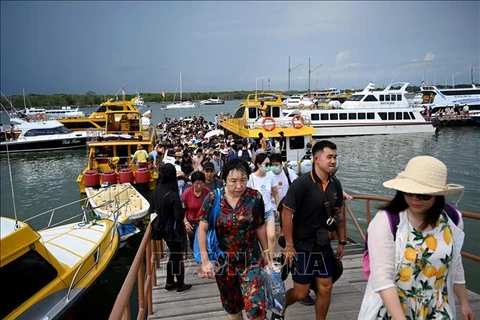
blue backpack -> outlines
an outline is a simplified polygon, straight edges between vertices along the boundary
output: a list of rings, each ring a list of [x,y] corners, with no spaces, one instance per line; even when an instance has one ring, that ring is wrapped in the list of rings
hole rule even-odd
[[[212,191],[214,195],[214,202],[210,212],[209,219],[208,230],[206,236],[206,241],[208,256],[210,261],[217,261],[219,257],[225,257],[224,252],[220,249],[216,229],[216,222],[221,210],[221,189],[217,188]],[[198,232],[199,228],[197,228],[194,240],[194,245],[193,252],[196,263],[201,264],[201,252],[198,243]]]
[[[365,279],[368,280],[371,272],[370,269],[370,264],[368,246],[368,233],[365,239],[365,245],[363,253],[363,270]],[[395,241],[397,231],[399,222],[400,222],[400,218],[399,214],[393,214],[387,211],[386,212],[389,223],[391,232]],[[450,219],[456,224],[457,226],[460,220],[460,217],[456,209],[452,205],[445,203],[444,209]]]

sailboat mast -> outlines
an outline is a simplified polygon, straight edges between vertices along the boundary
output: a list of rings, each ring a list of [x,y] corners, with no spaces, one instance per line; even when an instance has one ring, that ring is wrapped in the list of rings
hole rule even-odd
[[[183,101],[182,96],[182,73],[180,73],[180,102],[181,102]]]
[[[23,88],[22,91],[23,89],[23,93],[24,107],[25,111],[27,109],[26,105],[25,92]]]

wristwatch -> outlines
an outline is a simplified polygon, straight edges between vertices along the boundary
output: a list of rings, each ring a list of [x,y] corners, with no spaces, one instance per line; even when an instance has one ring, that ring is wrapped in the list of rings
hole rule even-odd
[[[346,241],[338,241],[338,244],[341,245],[345,246],[347,243]]]

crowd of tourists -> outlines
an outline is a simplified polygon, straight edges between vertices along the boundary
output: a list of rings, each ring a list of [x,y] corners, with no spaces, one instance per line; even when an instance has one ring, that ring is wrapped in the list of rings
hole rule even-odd
[[[288,307],[297,302],[315,305],[312,311],[316,319],[326,319],[334,281],[338,278],[339,261],[343,258],[347,241],[345,233],[344,200],[352,198],[343,192],[342,184],[335,176],[337,165],[337,146],[329,140],[318,141],[312,148],[313,170],[299,176],[282,163],[281,148],[267,147],[261,135],[256,139],[237,139],[220,135],[205,139],[204,133],[217,129],[200,117],[187,120],[167,120],[163,125],[165,132],[163,140],[149,157],[160,173],[159,183],[152,197],[157,216],[153,223],[153,239],[165,241],[169,249],[165,290],[181,293],[192,289],[192,285],[185,283],[184,259],[187,251],[195,251],[195,242],[200,255],[199,276],[216,279],[221,302],[228,319],[243,319],[243,311],[249,319],[267,319],[265,268],[275,269],[282,260],[288,265],[294,285],[283,294],[285,302],[280,312],[270,314],[272,319],[284,319],[288,314]],[[437,159],[427,155],[411,158],[404,171],[394,179],[385,182],[383,186],[396,190],[393,200],[381,207],[368,228],[369,267],[371,271],[358,319],[419,319],[456,318],[454,294],[458,299],[461,313],[465,319],[475,319],[469,303],[460,251],[463,243],[463,223],[460,212],[446,213],[445,195],[461,191],[463,186],[447,184],[447,167]],[[216,232],[220,254],[213,261],[207,239],[211,228]],[[333,252],[331,244],[332,234],[338,241],[337,251]],[[397,216],[398,225],[394,231],[391,226],[392,216]],[[315,299],[310,297],[311,289],[316,293]]]

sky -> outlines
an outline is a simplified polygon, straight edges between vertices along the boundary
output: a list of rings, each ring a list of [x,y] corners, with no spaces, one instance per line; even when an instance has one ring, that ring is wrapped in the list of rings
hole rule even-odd
[[[279,91],[293,90],[306,91],[310,89],[333,87],[341,89],[364,88],[371,80],[380,88],[392,82],[403,81],[419,86],[423,79],[428,84],[450,85],[471,82],[471,69],[476,83],[480,81],[480,1],[371,1],[341,2],[305,1],[285,2],[221,1],[142,1],[138,2],[120,1],[1,1],[1,23],[0,90],[5,94],[47,94],[60,93],[83,94],[90,91],[100,94],[115,94],[124,86],[127,93],[146,92],[180,92],[180,74],[182,74],[182,92],[196,92],[268,89]]]

